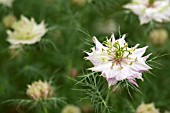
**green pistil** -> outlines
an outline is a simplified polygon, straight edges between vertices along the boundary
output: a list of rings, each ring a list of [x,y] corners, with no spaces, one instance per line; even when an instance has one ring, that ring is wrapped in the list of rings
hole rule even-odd
[[[125,43],[124,47],[120,47],[120,44],[117,42],[115,42],[113,46],[115,47],[115,57],[116,61],[120,61],[122,58],[125,52],[128,52],[128,55],[131,53],[128,49],[127,51],[128,45],[126,44]],[[128,57],[129,56],[127,56],[127,57]]]
[[[112,43],[110,40],[106,39],[105,43],[104,41],[105,47],[106,45],[109,49],[107,51],[108,55],[113,55],[113,57],[116,61],[120,61],[124,55],[125,51],[126,52],[128,53],[126,57],[128,58],[129,55],[132,54],[133,50],[134,49],[128,50],[128,44],[124,44],[124,45],[125,46],[121,47],[118,41],[114,42],[113,46]],[[114,46],[114,50],[113,48]]]

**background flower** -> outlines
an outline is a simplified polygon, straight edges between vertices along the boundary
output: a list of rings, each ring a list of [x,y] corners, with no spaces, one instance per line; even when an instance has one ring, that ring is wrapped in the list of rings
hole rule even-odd
[[[137,107],[136,112],[137,113],[160,113],[158,109],[156,109],[154,104],[153,103],[147,104],[143,103]]]
[[[27,92],[26,92],[29,97],[30,97],[34,100],[47,99],[53,96],[54,96],[55,90],[54,92],[54,87],[52,87],[49,83],[45,81],[46,82],[42,82],[41,80],[34,82],[30,85],[28,85],[28,87]]]
[[[124,6],[124,8],[131,10],[132,12],[139,16],[140,22],[140,24],[145,24],[151,22],[153,20],[157,22],[159,22],[170,21],[170,14],[167,12],[170,12],[170,4],[169,0],[132,0],[132,3],[130,3]]]
[[[8,37],[7,40],[12,46],[14,46],[18,47],[18,45],[31,44],[35,44],[35,43],[40,41],[42,37],[47,31],[46,27],[45,26],[44,22],[42,22],[39,24],[37,24],[33,18],[30,20],[24,16],[21,16],[21,20],[13,24],[12,27],[13,31],[9,30],[7,30]]]
[[[8,7],[11,7],[14,0],[0,0],[0,4],[2,4]]]
[[[81,111],[79,107],[72,105],[68,105],[64,107],[61,113],[81,113]]]

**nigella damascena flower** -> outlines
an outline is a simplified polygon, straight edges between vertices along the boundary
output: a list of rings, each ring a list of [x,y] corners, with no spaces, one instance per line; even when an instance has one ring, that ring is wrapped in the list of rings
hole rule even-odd
[[[158,109],[156,109],[154,103],[147,104],[143,103],[137,107],[136,112],[137,113],[160,113]]]
[[[44,82],[40,80],[35,82],[34,82],[30,85],[28,85],[28,87],[27,92],[26,92],[28,96],[34,100],[47,99],[54,96],[55,93],[53,92],[55,92],[54,87],[49,84],[48,82],[44,81]]]
[[[7,41],[14,47],[19,47],[19,45],[23,45],[26,44],[30,45],[31,44],[35,44],[35,43],[40,41],[42,37],[47,31],[46,25],[42,22],[39,24],[38,25],[32,17],[31,20],[30,20],[24,16],[21,16],[21,20],[20,20],[12,25],[12,27],[13,31],[9,30],[7,32],[8,36]]]
[[[3,6],[11,7],[14,0],[0,0],[0,4],[5,5]]]
[[[142,72],[148,71],[148,70],[152,68],[146,64],[146,60],[150,55],[143,57],[143,55],[145,52],[147,48],[148,47],[138,48],[137,48],[139,44],[138,43],[135,47],[129,48],[128,45],[125,40],[125,35],[121,36],[123,37],[115,41],[114,33],[109,40],[108,38],[104,43],[104,45],[99,42],[96,37],[93,37],[93,40],[95,44],[95,47],[92,48],[92,53],[86,52],[88,55],[85,59],[90,60],[93,64],[95,66],[89,69],[95,72],[101,72],[101,75],[107,79],[109,86],[114,85],[118,82],[120,81],[127,80],[131,83],[137,86],[137,84],[135,81],[135,79],[139,79],[143,80],[142,76]]]
[[[163,23],[161,22],[166,21],[170,21],[170,1],[168,0],[132,0],[132,3],[130,3],[124,6],[124,8],[131,10],[133,13],[139,16],[140,22],[141,24],[145,24],[148,23],[153,20],[157,22]]]

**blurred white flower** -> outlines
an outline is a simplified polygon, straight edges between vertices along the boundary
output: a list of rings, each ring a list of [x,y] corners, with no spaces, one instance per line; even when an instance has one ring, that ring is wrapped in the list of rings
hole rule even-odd
[[[72,105],[68,105],[64,107],[61,113],[81,113],[81,111],[79,107]]]
[[[137,86],[137,84],[135,81],[136,78],[139,79],[143,80],[142,76],[142,72],[148,71],[148,70],[152,68],[145,63],[146,59],[151,55],[148,55],[144,57],[142,57],[145,52],[147,48],[148,47],[138,48],[138,49],[136,48],[140,45],[138,43],[135,47],[129,48],[127,43],[125,41],[125,35],[123,35],[123,37],[117,40],[115,40],[114,33],[109,40],[108,38],[104,43],[104,45],[103,45],[98,41],[96,37],[93,37],[93,41],[94,41],[96,47],[93,47],[91,53],[87,52],[88,56],[84,58],[88,60],[90,60],[93,64],[95,66],[89,69],[95,72],[101,72],[101,75],[107,79],[109,86],[114,85],[119,81],[127,80],[131,83]]]
[[[27,17],[21,16],[21,20],[17,22],[12,25],[13,31],[9,30],[7,30],[8,37],[7,40],[13,47],[19,47],[19,45],[30,44],[35,44],[35,43],[40,41],[42,37],[47,31],[46,25],[42,22],[39,24],[38,25],[32,17],[30,21]]]
[[[11,7],[14,0],[0,0],[0,4],[2,4],[8,7]]]
[[[124,8],[131,10],[132,12],[139,16],[140,22],[140,24],[144,24],[148,23],[153,20],[157,22],[160,22],[161,23],[165,21],[170,21],[170,1],[168,0],[132,0],[132,3],[130,3],[124,6]]]
[[[43,83],[40,79],[39,81],[34,82],[30,85],[28,85],[28,87],[27,92],[26,92],[28,96],[32,98],[33,100],[46,99],[51,97],[54,96],[54,87],[52,87],[49,83],[45,81]]]
[[[141,106],[140,104],[136,110],[136,113],[159,113],[159,110],[154,107],[156,106],[152,103],[150,104],[146,104],[142,103]]]
[[[168,38],[168,34],[167,30],[163,29],[155,29],[151,32],[150,33],[149,37],[151,42],[156,45],[161,45],[165,44]]]
[[[95,20],[95,21],[93,25],[93,28],[96,33],[99,34],[110,34],[111,32],[116,33],[117,31],[117,27],[116,22],[112,19],[99,19]]]
[[[17,20],[15,16],[11,14],[8,15],[4,17],[3,18],[3,23],[6,28],[10,28]]]

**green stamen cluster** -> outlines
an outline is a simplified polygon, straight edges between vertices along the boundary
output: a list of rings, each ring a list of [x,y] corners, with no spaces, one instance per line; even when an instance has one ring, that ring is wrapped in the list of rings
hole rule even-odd
[[[117,60],[115,61],[120,61],[123,57],[125,52],[127,52],[128,53],[126,57],[128,57],[131,53],[132,55],[132,51],[134,50],[130,49],[132,50],[128,50],[128,44],[127,43],[125,44],[124,45],[122,48],[117,40],[112,46],[111,40],[110,42],[108,39],[104,42],[105,46],[106,46],[110,49],[107,50],[107,52],[109,55],[113,55],[113,58]],[[114,46],[114,50],[113,48]],[[114,56],[113,54],[114,52]]]
[[[119,43],[120,42],[115,42],[113,45],[113,46],[115,49],[115,53],[114,58],[115,56],[116,61],[120,61],[122,58],[125,52],[128,52],[128,55],[131,53],[128,49],[128,44],[125,44],[122,48]],[[127,57],[128,57],[129,56],[127,56]]]

